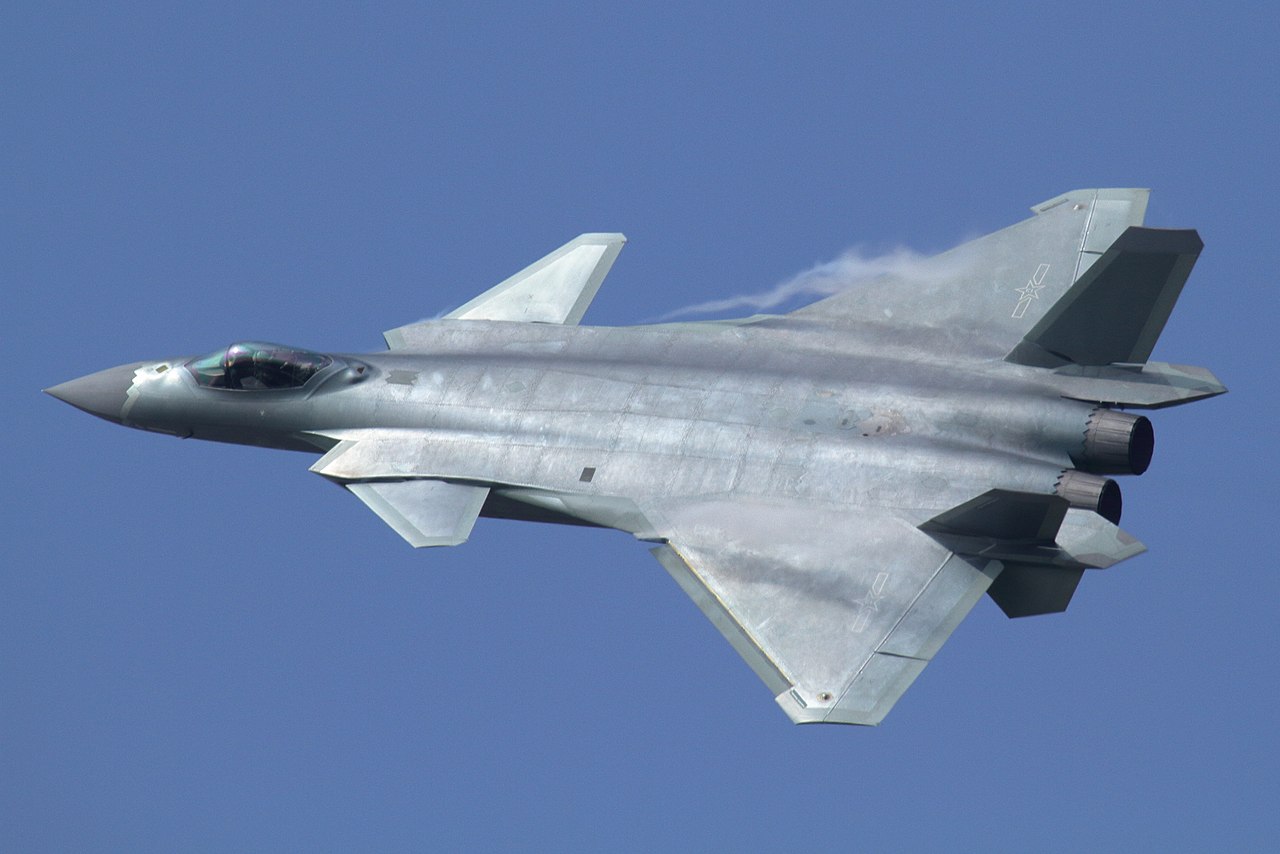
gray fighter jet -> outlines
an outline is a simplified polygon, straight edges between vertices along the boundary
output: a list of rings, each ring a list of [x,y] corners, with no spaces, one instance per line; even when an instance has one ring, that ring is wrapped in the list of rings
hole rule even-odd
[[[243,341],[204,356],[132,363],[58,385],[47,393],[112,422],[171,435],[321,453],[311,470],[344,487],[415,547],[461,544],[480,516],[617,528],[653,545],[652,553],[757,673],[793,722],[879,723],[985,591],[1011,617],[1063,611],[1087,568],[1104,569],[1145,549],[1118,526],[1122,499],[1113,475],[1142,474],[1155,444],[1149,419],[1126,410],[1162,408],[1221,394],[1225,388],[1205,369],[1147,361],[1203,244],[1194,230],[1143,229],[1147,190],[1075,190],[1035,206],[1033,217],[925,261],[909,274],[886,275],[785,315],[617,328],[578,325],[625,240],[620,234],[585,234],[447,315],[388,331],[388,351],[357,356]]]

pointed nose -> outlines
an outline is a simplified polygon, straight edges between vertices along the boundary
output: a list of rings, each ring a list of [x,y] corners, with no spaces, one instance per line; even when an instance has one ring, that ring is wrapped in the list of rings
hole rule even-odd
[[[116,423],[122,423],[122,412],[126,399],[126,394],[133,382],[136,369],[148,363],[142,362],[119,366],[66,382],[44,390],[48,394],[86,412]]]

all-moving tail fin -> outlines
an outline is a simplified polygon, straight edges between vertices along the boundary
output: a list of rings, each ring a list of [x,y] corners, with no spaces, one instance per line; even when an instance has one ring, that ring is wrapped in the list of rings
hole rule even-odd
[[[1129,227],[1047,312],[1006,357],[1008,361],[1039,367],[1056,367],[1068,364],[1098,366],[1119,363],[1146,363],[1203,246],[1196,231]]]
[[[1000,561],[1001,569],[987,592],[1010,618],[1059,612],[1066,609],[1086,568],[1105,568],[1145,551],[1145,547],[1130,535],[1094,512],[1069,508],[1065,499],[1058,496],[993,489],[922,524],[920,529],[959,555]]]

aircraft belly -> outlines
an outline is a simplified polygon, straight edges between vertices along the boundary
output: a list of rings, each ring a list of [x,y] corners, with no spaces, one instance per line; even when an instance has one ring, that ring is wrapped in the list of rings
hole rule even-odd
[[[431,369],[389,371],[377,394],[379,421],[406,440],[386,450],[377,466],[384,477],[436,477],[592,494],[702,495],[732,492],[918,508],[920,486],[938,498],[928,506],[941,510],[988,486],[1048,492],[1062,464],[1009,441],[999,452],[983,446],[984,431],[1012,436],[1004,396],[978,392],[962,407],[919,391],[904,393],[896,377],[882,377],[882,384],[772,374],[748,376],[722,369],[694,377],[692,369],[656,372],[647,379],[625,381],[572,370],[565,363],[479,367],[449,366],[440,358]],[[1072,401],[1049,401],[1042,416],[1023,416],[1029,444],[1043,435],[1045,418],[1059,418],[1089,407]]]

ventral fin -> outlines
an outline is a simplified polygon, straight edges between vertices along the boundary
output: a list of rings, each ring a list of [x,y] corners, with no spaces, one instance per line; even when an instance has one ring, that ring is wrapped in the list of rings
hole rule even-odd
[[[429,479],[417,480],[350,482],[343,485],[415,548],[459,545],[467,540],[489,492],[488,486],[453,483]]]

